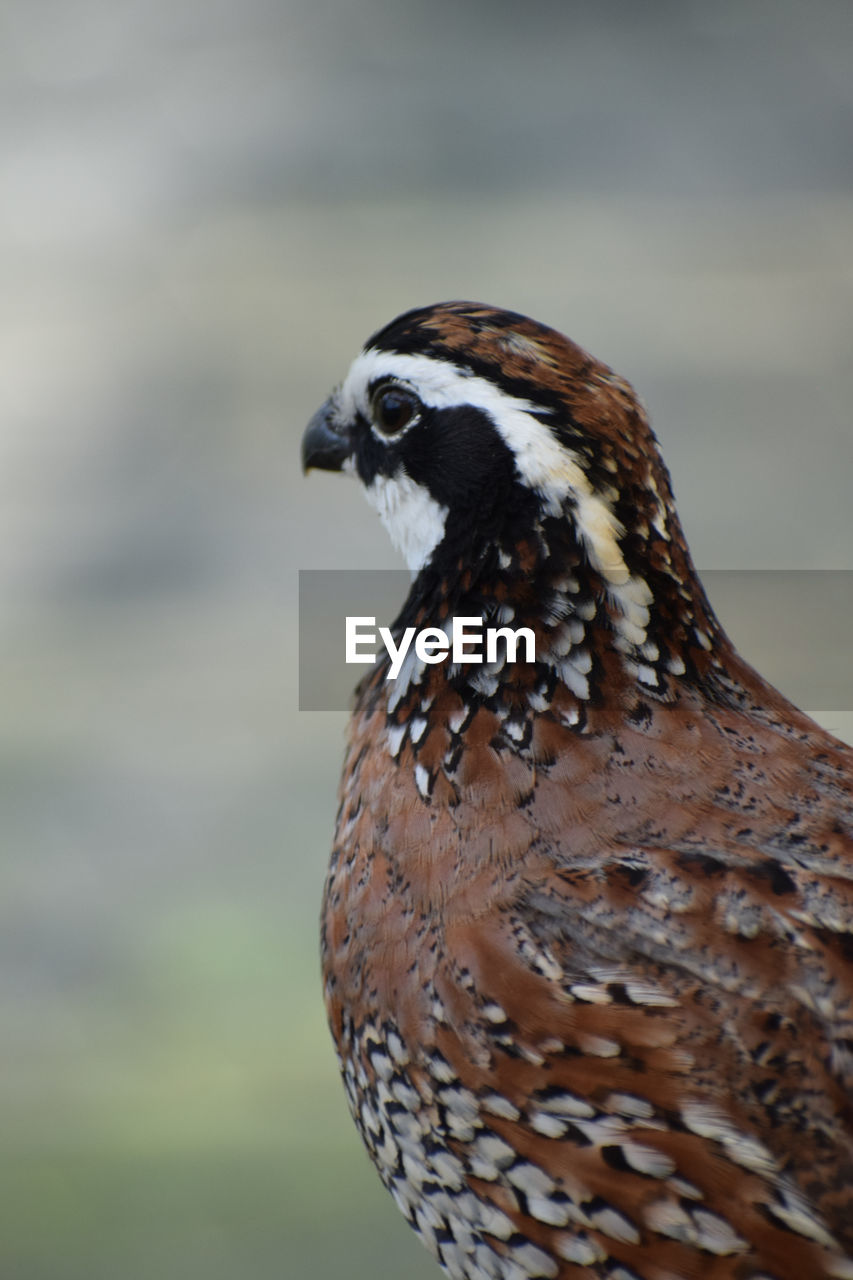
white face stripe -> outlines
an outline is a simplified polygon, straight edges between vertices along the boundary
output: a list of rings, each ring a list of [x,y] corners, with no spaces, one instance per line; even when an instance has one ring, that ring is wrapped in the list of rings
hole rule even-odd
[[[355,359],[337,396],[343,418],[352,418],[357,410],[369,419],[368,387],[381,377],[395,377],[410,384],[424,404],[436,409],[470,405],[486,413],[513,454],[520,479],[545,500],[547,513],[558,516],[569,498],[575,504],[577,528],[592,563],[610,585],[614,595],[642,627],[642,611],[652,598],[645,583],[631,577],[618,542],[624,531],[606,500],[594,491],[575,453],[558,441],[546,425],[532,415],[539,410],[532,402],[505,393],[491,382],[447,361],[426,356],[390,353],[369,347]]]
[[[470,405],[486,413],[515,455],[518,472],[527,485],[548,498],[568,455],[546,426],[531,416],[538,408],[529,401],[508,395],[486,379],[474,375],[447,361],[427,357],[384,352],[371,347],[359,355],[353,363],[338,395],[343,418],[351,418],[357,410],[370,419],[368,387],[382,377],[394,377],[409,384],[426,406],[439,409]],[[564,488],[560,495],[563,499],[567,492]]]
[[[433,552],[444,536],[448,508],[439,504],[424,486],[418,484],[402,471],[389,477],[378,474],[365,490],[369,502],[378,513],[395,547],[402,553],[413,576],[428,562]]]

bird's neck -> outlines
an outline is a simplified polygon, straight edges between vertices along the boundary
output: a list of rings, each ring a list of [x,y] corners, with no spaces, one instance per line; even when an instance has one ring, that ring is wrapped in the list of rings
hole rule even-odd
[[[712,611],[676,525],[677,539],[655,557],[634,538],[609,562],[593,563],[588,547],[579,544],[571,521],[543,518],[527,536],[509,538],[477,547],[443,548],[445,554],[420,572],[394,629],[399,638],[409,629],[440,628],[451,642],[460,619],[482,620],[481,661],[453,661],[453,652],[438,666],[419,661],[413,649],[388,697],[391,709],[448,681],[467,700],[509,714],[522,702],[533,712],[556,707],[568,724],[585,724],[589,710],[611,706],[625,714],[642,699],[665,703],[675,700],[684,684],[702,687],[731,648]],[[488,661],[487,631],[497,632],[491,657]],[[534,636],[534,661],[528,661],[528,632]],[[507,631],[515,633],[515,654],[508,645]],[[469,643],[460,653],[470,654],[477,646]]]

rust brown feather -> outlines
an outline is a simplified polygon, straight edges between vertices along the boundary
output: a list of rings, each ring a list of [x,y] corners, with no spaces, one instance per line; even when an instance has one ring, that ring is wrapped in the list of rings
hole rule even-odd
[[[518,450],[512,491],[481,544],[446,533],[415,580],[403,621],[440,627],[453,614],[506,610],[537,634],[537,663],[503,664],[485,680],[479,667],[422,666],[396,689],[381,662],[358,690],[341,787],[337,832],[323,908],[323,961],[328,1011],[353,1115],[384,1182],[448,1275],[472,1280],[599,1276],[620,1280],[797,1280],[853,1276],[853,753],[798,711],[739,658],[716,620],[692,566],[654,439],[630,387],[567,340],[525,318],[472,304],[444,304],[402,317],[367,344],[377,356],[425,358],[525,402],[568,460],[565,502],[557,513],[548,479],[534,492]],[[592,526],[609,512],[622,569],[610,567]],[[441,406],[424,399],[421,427],[442,441]],[[347,437],[361,479],[372,484],[358,432]],[[452,470],[466,441],[454,439],[445,463]],[[507,429],[496,444],[511,452],[520,438]]]

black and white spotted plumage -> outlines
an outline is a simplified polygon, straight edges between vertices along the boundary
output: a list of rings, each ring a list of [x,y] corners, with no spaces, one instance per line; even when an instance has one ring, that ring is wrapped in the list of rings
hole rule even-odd
[[[692,565],[654,438],[630,386],[562,336],[521,316],[476,304],[448,303],[405,314],[374,336],[305,433],[304,463],[356,475],[409,563],[414,581],[395,628],[450,627],[454,615],[533,630],[536,660],[428,664],[411,653],[393,682],[383,658],[357,691],[323,911],[323,960],[327,1005],[351,1108],[371,1156],[399,1206],[450,1277],[466,1280],[607,1277],[614,1280],[788,1280],[853,1276],[853,758],[740,660],[713,613]]]

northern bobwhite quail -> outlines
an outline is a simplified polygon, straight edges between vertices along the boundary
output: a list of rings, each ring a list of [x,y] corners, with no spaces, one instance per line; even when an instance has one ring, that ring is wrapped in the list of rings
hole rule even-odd
[[[506,645],[491,663],[421,661],[412,648],[396,681],[381,658],[357,689],[323,909],[323,964],[328,1012],[351,1110],[374,1163],[401,1210],[450,1277],[471,1280],[607,1277],[614,1280],[806,1280],[853,1275],[853,754],[788,702],[740,658],[715,617],[691,562],[657,445],[630,385],[563,336],[520,315],[458,301],[408,312],[374,335],[305,432],[303,465],[355,473],[409,563],[414,581],[395,628],[449,628],[454,616],[534,630],[536,661],[512,660]]]

